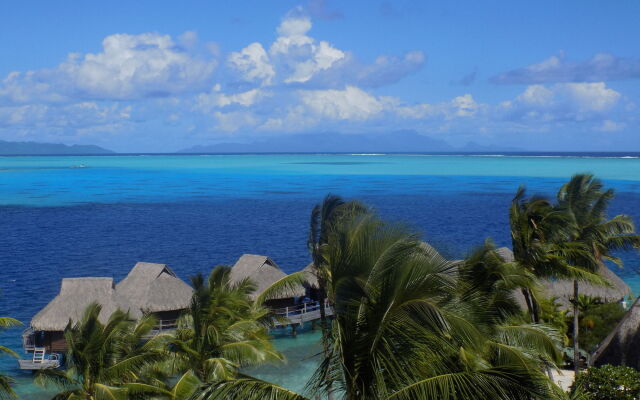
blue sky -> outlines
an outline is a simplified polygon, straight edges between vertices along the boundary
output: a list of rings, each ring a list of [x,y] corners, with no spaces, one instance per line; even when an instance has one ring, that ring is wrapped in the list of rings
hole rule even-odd
[[[640,150],[640,1],[437,2],[407,1],[221,1],[63,1],[4,1],[0,21],[0,139],[97,144],[119,151],[171,151],[197,144],[249,141],[274,135],[334,132],[357,134],[411,130],[460,146],[470,142],[535,150]]]

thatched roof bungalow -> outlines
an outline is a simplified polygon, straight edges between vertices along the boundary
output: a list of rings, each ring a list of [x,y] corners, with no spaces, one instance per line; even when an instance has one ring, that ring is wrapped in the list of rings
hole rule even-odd
[[[255,298],[264,292],[271,285],[286,276],[286,275],[272,259],[266,256],[249,254],[243,254],[237,261],[231,269],[230,278],[231,283],[237,283],[248,278],[256,285],[256,290],[251,297]],[[301,286],[281,295],[277,298],[269,301],[269,305],[274,306],[283,306],[293,302],[294,297],[305,296],[305,289]]]
[[[129,312],[132,317],[137,318],[149,313],[158,314],[159,319],[175,319],[178,317],[170,318],[163,318],[169,314],[175,314],[180,310],[188,309],[193,293],[193,289],[183,281],[179,279],[173,271],[165,264],[138,262],[125,278],[115,286],[115,297],[120,309]]]
[[[640,370],[640,298],[639,296],[618,324],[592,354],[589,361],[590,365],[600,366],[606,364],[623,365],[635,368]]]
[[[319,289],[319,285],[318,280],[316,273],[315,268],[313,263],[309,263],[302,271],[304,272],[305,276],[305,286],[312,289]]]
[[[44,347],[50,351],[64,351],[67,347],[62,333],[69,322],[77,322],[82,316],[87,306],[94,302],[100,304],[102,308],[99,318],[102,322],[106,322],[110,316],[117,308],[114,298],[114,286],[112,278],[63,278],[59,294],[46,306],[32,318],[29,329],[23,335],[23,343],[26,350],[31,351],[36,347]]]
[[[315,301],[320,301],[322,296],[319,289],[319,283],[315,268],[313,262],[307,265],[302,271],[303,271],[305,279],[304,286],[306,292],[306,296]]]
[[[632,294],[630,287],[610,269],[603,264],[599,269],[598,273],[613,285],[611,287],[596,285],[584,282],[579,282],[579,293],[593,297],[597,297],[606,302],[615,302],[625,298]],[[543,280],[541,283],[543,295],[554,298],[563,307],[568,308],[571,306],[570,299],[573,298],[573,281],[561,279],[559,280]],[[514,257],[513,252],[509,249],[505,247],[497,249],[498,254],[502,257],[505,262],[514,262]],[[521,292],[517,291],[516,295],[520,304],[524,306],[525,302]]]
[[[633,294],[630,287],[608,267],[602,265],[599,269],[598,274],[603,277],[612,285],[612,287],[596,285],[584,282],[579,282],[579,294],[586,295],[593,297],[597,297],[606,302],[618,302]],[[573,281],[569,280],[557,280],[555,281],[547,281],[544,286],[546,295],[550,297],[555,297],[559,303],[567,307],[571,306],[570,299],[573,298]]]
[[[117,308],[113,297],[114,291],[113,278],[92,278],[64,278],[62,281],[60,292],[53,300],[33,317],[30,324],[31,328],[35,330],[48,331],[63,331],[67,325],[69,321],[75,322],[79,320],[88,305],[94,302],[99,304],[103,307],[100,316],[100,320],[104,323]]]
[[[107,321],[113,312],[118,309],[129,312],[135,320],[146,314],[154,314],[159,320],[159,330],[175,327],[179,313],[189,306],[192,294],[192,288],[178,278],[167,265],[140,262],[136,264],[125,279],[115,286],[112,278],[63,278],[60,292],[53,300],[32,318],[29,329],[23,334],[23,343],[26,351],[33,351],[36,347],[43,348],[50,352],[60,352],[66,349],[63,332],[69,322],[75,323],[80,320],[87,306],[92,303],[98,303],[102,308],[99,318],[103,323]]]

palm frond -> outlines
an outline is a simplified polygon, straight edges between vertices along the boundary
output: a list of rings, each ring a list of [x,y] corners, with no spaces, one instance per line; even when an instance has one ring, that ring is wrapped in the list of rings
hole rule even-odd
[[[203,387],[190,399],[193,400],[268,400],[309,400],[303,396],[274,384],[260,380],[251,378],[242,378],[238,379],[216,382]]]

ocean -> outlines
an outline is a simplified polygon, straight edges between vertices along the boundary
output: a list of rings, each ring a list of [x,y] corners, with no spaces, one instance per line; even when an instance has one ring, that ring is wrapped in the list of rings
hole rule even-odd
[[[30,318],[57,294],[62,277],[107,276],[122,279],[137,261],[166,263],[183,279],[221,264],[232,265],[242,253],[267,254],[287,273],[299,270],[310,262],[305,244],[310,210],[329,193],[366,202],[386,219],[407,224],[448,257],[459,258],[490,236],[499,246],[509,246],[508,206],[519,185],[526,185],[528,192],[552,196],[573,173],[592,172],[617,192],[610,214],[625,213],[640,221],[640,159],[637,154],[509,155],[470,155],[300,154],[296,155],[143,155],[115,156],[0,157],[0,315],[16,317],[28,325]],[[318,333],[306,331],[294,339],[280,335],[275,341],[289,358],[289,364],[276,368],[259,369],[251,372],[299,391],[313,369]],[[30,375],[16,371],[16,361],[5,357],[0,362],[0,370],[17,378],[19,392],[27,399],[50,399],[50,392],[33,387]],[[640,294],[640,256],[636,252],[621,253],[626,268],[616,272]],[[0,342],[20,352],[20,328],[0,332]]]

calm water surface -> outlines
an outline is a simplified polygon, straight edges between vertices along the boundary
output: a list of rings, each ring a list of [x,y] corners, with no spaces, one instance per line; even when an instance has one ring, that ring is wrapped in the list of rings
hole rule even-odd
[[[305,244],[309,210],[329,192],[362,200],[373,206],[383,217],[408,224],[449,257],[459,257],[489,236],[499,245],[509,245],[507,208],[519,184],[526,184],[530,192],[552,195],[574,173],[592,171],[618,192],[610,213],[626,213],[640,221],[640,158],[424,156],[414,155],[213,155],[201,156],[0,157],[0,263],[3,272],[0,281],[0,315],[14,316],[27,324],[31,317],[57,294],[62,277],[87,276],[111,276],[120,280],[138,260],[169,264],[183,279],[219,264],[231,264],[243,253],[269,254],[287,273],[298,270],[309,262]],[[279,337],[275,342],[290,360],[286,365],[251,372],[299,391],[314,369],[318,333],[307,332],[297,338]],[[18,390],[30,399],[49,398],[47,393],[31,385],[31,376],[15,371],[15,360],[1,359],[0,368],[19,379]],[[640,257],[633,253],[622,253],[626,269],[618,271],[636,292],[640,292]],[[19,328],[0,333],[0,342],[20,351]]]

